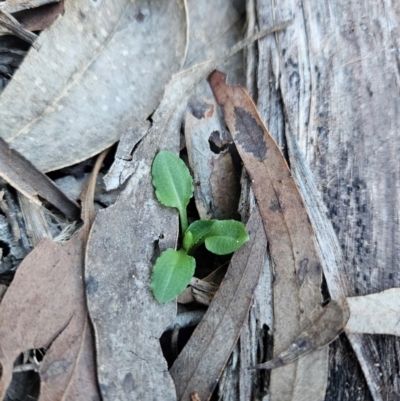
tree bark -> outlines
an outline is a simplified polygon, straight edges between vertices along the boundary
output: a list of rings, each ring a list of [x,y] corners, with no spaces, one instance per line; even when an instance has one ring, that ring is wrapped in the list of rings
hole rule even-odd
[[[294,170],[297,166],[295,142],[312,173],[316,184],[316,196],[321,198],[338,243],[336,255],[336,271],[325,272],[328,286],[332,297],[365,295],[400,286],[399,261],[399,208],[400,142],[395,139],[400,126],[399,63],[400,4],[385,0],[381,2],[348,0],[329,2],[314,0],[283,0],[279,1],[257,0],[257,21],[260,29],[293,18],[293,24],[285,31],[261,40],[258,47],[257,94],[259,110],[271,133],[288,156]],[[400,400],[400,378],[398,367],[400,340],[390,336],[349,336],[350,342],[343,336],[331,346],[329,380],[326,400]],[[331,247],[318,232],[318,221],[314,220],[320,247]]]

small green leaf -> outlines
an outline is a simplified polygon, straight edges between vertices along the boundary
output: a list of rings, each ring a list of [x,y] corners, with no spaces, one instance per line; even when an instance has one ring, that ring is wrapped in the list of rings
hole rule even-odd
[[[165,206],[177,208],[179,212],[181,220],[182,232],[185,232],[187,228],[186,206],[188,205],[190,199],[193,195],[193,189],[192,178],[188,169],[183,161],[177,156],[171,152],[167,151],[160,151],[154,159],[152,167],[153,184],[157,199]]]
[[[216,220],[199,220],[192,223],[188,228],[185,233],[183,241],[183,248],[189,252],[191,248],[197,245],[201,245],[204,241],[205,238],[210,231]]]
[[[223,255],[231,253],[240,248],[243,244],[249,240],[249,237],[243,224],[234,220],[226,220],[220,221],[216,220],[213,225],[205,240],[205,246],[209,251],[218,255]]]
[[[151,286],[155,298],[161,303],[163,303],[174,299],[186,288],[194,274],[195,266],[195,259],[187,254],[183,249],[178,251],[171,249],[167,249],[158,258],[153,268]]]

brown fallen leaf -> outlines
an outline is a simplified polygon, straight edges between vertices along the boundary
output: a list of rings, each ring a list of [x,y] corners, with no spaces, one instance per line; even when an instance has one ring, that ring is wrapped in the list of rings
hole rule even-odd
[[[251,180],[264,225],[274,266],[274,358],[284,352],[294,342],[298,334],[308,326],[313,312],[320,306],[322,299],[320,287],[322,278],[320,262],[315,249],[313,231],[305,207],[283,155],[261,120],[254,104],[243,88],[239,86],[227,86],[226,75],[216,71],[210,75],[209,80],[217,100],[223,111],[226,122]],[[302,356],[294,363],[275,370],[271,374],[270,394],[272,400],[309,400],[318,399],[323,396],[326,386],[328,362],[327,350],[321,349]],[[330,329],[331,341],[337,336],[337,328],[333,325]]]
[[[37,50],[31,49],[0,97],[0,136],[4,139],[42,171],[50,171],[82,161],[98,153],[118,140],[124,130],[134,119],[144,120],[153,112],[161,98],[165,84],[180,68],[185,55],[187,26],[184,0],[174,0],[170,1],[156,0],[150,3],[146,0],[107,0],[97,1],[78,0],[65,2],[65,13],[48,28],[42,32],[35,44]]]
[[[45,175],[39,171],[27,160],[23,156],[13,149],[0,137],[0,176],[5,179],[8,183],[24,195],[30,200],[38,205],[42,204],[38,198],[37,195],[47,200],[61,211],[71,220],[78,220],[80,212],[78,204],[70,199]]]
[[[347,298],[350,313],[350,317],[345,328],[347,334],[359,333],[380,334],[386,334],[400,336],[400,288],[393,288],[377,293],[364,296],[352,297]]]
[[[218,382],[219,378],[240,334],[241,329],[247,317],[252,300],[253,293],[263,266],[266,252],[266,239],[259,212],[255,208],[246,226],[251,239],[234,254],[227,272],[204,317],[197,327],[171,368],[170,373],[174,380],[178,399],[183,401],[188,399],[192,393],[196,392],[203,401],[209,400]]]
[[[106,153],[104,153],[98,159],[82,200],[84,226],[66,244],[60,245],[48,239],[43,240],[24,260],[19,267],[11,284],[0,305],[0,361],[2,368],[2,374],[0,382],[0,399],[3,399],[11,379],[14,362],[20,353],[29,349],[46,348],[47,352],[42,361],[39,370],[41,381],[40,401],[51,401],[65,399],[84,400],[100,400],[95,373],[93,340],[87,313],[84,290],[83,271],[84,251],[89,227],[91,223],[90,210],[93,204],[94,188],[97,174]]]

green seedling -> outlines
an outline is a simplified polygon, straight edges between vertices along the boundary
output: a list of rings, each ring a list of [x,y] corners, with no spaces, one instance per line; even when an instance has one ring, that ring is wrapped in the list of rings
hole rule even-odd
[[[155,298],[161,303],[175,299],[187,286],[194,274],[196,263],[192,255],[200,245],[205,244],[206,249],[215,254],[220,255],[230,254],[240,248],[249,238],[244,225],[236,220],[198,220],[188,226],[188,222],[186,208],[193,193],[193,187],[192,178],[188,169],[182,160],[173,153],[166,151],[160,151],[154,159],[152,167],[152,181],[158,201],[165,206],[176,208],[179,213],[183,238],[181,250],[166,249],[158,258],[153,268],[151,285]]]

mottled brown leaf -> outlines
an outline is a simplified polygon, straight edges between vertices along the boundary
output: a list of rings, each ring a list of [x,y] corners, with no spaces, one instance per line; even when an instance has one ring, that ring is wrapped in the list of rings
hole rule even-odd
[[[320,306],[322,299],[320,288],[321,282],[321,268],[314,244],[314,234],[303,202],[283,155],[261,120],[254,104],[243,88],[239,86],[227,86],[226,75],[216,71],[208,77],[217,100],[223,111],[226,122],[251,180],[264,225],[274,266],[274,356],[276,357],[289,347],[307,326],[314,310]],[[294,363],[272,371],[270,389],[272,400],[317,399],[325,392],[328,362],[326,350],[318,350],[301,357]],[[310,380],[308,396],[304,391],[304,379]],[[331,335],[333,340],[337,333],[333,328]],[[298,374],[307,371],[307,375]],[[322,363],[315,363],[316,358]]]

